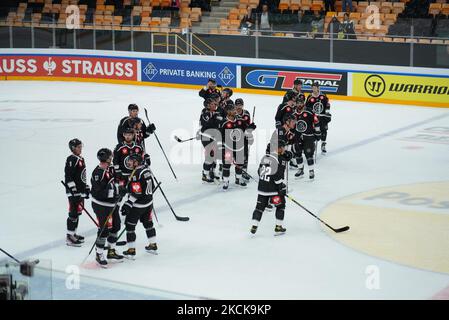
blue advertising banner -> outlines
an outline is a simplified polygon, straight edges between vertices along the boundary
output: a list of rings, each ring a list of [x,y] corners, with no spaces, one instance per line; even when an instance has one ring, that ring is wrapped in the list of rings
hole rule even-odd
[[[236,87],[237,79],[236,64],[228,63],[207,62],[193,61],[170,60],[152,59],[141,59],[141,81],[146,82],[173,83],[178,84],[206,85],[208,79],[212,78],[216,80],[218,85],[230,87]]]

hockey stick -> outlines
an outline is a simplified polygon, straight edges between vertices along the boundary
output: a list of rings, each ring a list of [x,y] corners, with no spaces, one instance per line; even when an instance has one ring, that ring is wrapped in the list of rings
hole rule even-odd
[[[106,218],[105,222],[100,230],[88,254],[84,260],[83,260],[82,264],[84,264],[88,257],[89,257],[95,246],[97,241],[107,225],[110,218],[114,212],[117,206],[121,201],[123,199],[119,198],[115,203],[114,206],[111,211]],[[137,169],[137,168],[138,167],[134,168],[129,178],[126,188],[127,189],[129,184],[131,181]]]
[[[98,228],[98,224],[85,208],[83,204],[82,207],[82,209],[89,217],[94,223]],[[75,197],[73,192],[72,191],[65,182],[61,180],[60,182],[69,190],[73,197]]]
[[[251,120],[254,124],[255,112],[256,106],[253,106],[253,111]]]
[[[127,244],[127,241],[118,241],[126,230],[126,226],[121,232],[117,238],[116,245],[119,246],[123,246]],[[161,182],[159,182],[156,187],[153,191],[153,195],[155,193],[160,186]],[[155,213],[155,210],[154,213],[154,214],[156,218],[158,225],[159,223],[159,222]],[[152,209],[154,210],[154,208]]]
[[[317,149],[318,143],[317,145],[317,141],[315,138],[315,145],[314,160],[315,165],[317,162]]]
[[[160,190],[171,211],[175,217],[177,221],[189,221],[190,218],[188,217],[181,217],[177,215],[176,214],[173,209],[164,192],[161,186],[160,189]],[[151,170],[150,168],[150,172],[151,172],[156,183],[160,183],[158,181]]]
[[[338,233],[346,231],[350,229],[350,228],[351,227],[347,226],[340,228],[335,229],[322,220],[317,216],[310,211],[298,202],[292,197],[288,194],[286,194],[286,197],[299,206],[304,210],[310,214],[324,224],[335,232]],[[247,173],[250,178],[257,182],[257,180],[250,175],[246,172],[246,171],[242,170]]]
[[[174,177],[177,181],[177,177],[172,167],[164,150],[156,133],[157,132],[153,132],[154,135],[160,147],[167,162]],[[146,108],[144,108],[146,117],[150,125],[151,123],[148,116],[148,112]]]
[[[337,233],[343,232],[348,230],[351,228],[348,226],[342,227],[337,229],[332,227],[310,211],[294,199],[294,198],[287,194],[286,197],[289,199],[304,210],[320,221],[322,223],[332,230]]]
[[[21,262],[13,256],[1,248],[0,249],[1,253],[2,252],[10,258],[16,262],[20,264]]]
[[[189,141],[196,139],[197,138],[193,137],[188,139],[183,140],[177,136],[175,134],[174,138],[177,142],[181,143]]]

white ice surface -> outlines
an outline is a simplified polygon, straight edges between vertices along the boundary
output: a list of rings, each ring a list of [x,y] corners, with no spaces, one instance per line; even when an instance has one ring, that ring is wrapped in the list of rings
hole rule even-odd
[[[163,227],[157,228],[159,256],[144,253],[145,235],[142,225],[137,227],[137,260],[113,266],[107,270],[80,268],[81,274],[96,278],[210,298],[251,299],[381,299],[427,299],[449,284],[449,275],[406,267],[358,252],[337,242],[326,234],[316,220],[291,204],[287,206],[285,223],[287,234],[281,237],[273,237],[274,215],[266,212],[256,238],[249,237],[252,213],[256,200],[256,186],[253,181],[245,191],[232,186],[228,193],[223,193],[218,186],[203,185],[201,181],[201,146],[198,142],[179,144],[173,140],[173,133],[185,139],[194,135],[203,101],[193,90],[84,83],[1,81],[0,86],[0,171],[0,246],[23,258],[31,256],[51,260],[55,270],[64,271],[67,265],[80,265],[94,240],[93,224],[84,214],[81,218],[78,233],[91,232],[83,248],[67,247],[64,242],[66,223],[67,201],[60,181],[63,177],[64,162],[69,153],[67,142],[77,136],[85,145],[83,153],[87,163],[88,177],[96,165],[96,152],[100,147],[115,147],[118,120],[127,113],[127,105],[133,102],[149,110],[150,119],[156,124],[159,138],[169,154],[179,181],[175,182],[153,136],[147,142],[155,172],[178,215],[191,217],[189,223],[175,221],[159,192],[155,197],[156,212]],[[311,210],[319,213],[327,204],[347,195],[380,187],[449,179],[449,145],[411,142],[400,140],[429,125],[449,127],[448,109],[333,101],[332,106],[333,117],[328,136],[328,156],[319,156],[315,182],[290,180],[291,194]],[[281,97],[235,94],[245,100],[247,109],[257,106],[256,115],[257,130],[256,143],[251,154],[249,172],[255,174],[257,162],[263,153],[269,136],[274,127],[274,113]],[[368,265],[378,265],[382,276],[380,290],[368,290],[365,285],[366,277],[365,270]],[[190,151],[190,156],[182,159],[176,155]],[[422,149],[407,149],[418,144]],[[92,212],[89,200],[85,206]]]

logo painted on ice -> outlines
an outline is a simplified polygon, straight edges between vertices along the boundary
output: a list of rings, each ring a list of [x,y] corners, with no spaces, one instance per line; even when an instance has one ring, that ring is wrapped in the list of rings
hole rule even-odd
[[[43,67],[48,73],[48,75],[53,75],[52,72],[56,69],[56,65],[55,60],[54,62],[50,56],[47,61],[44,62]]]
[[[218,76],[226,86],[227,85],[236,77],[234,75],[228,67],[225,67],[219,74]]]
[[[149,80],[151,80],[158,74],[158,70],[157,69],[152,63],[148,63],[144,69],[143,72]]]

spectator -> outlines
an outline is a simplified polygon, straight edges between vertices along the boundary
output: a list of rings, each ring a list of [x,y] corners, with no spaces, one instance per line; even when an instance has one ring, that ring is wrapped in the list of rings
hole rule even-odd
[[[335,38],[337,38],[340,30],[341,25],[336,16],[333,16],[328,26],[327,32],[329,33],[330,37]]]
[[[260,16],[259,27],[260,30],[262,31],[271,30],[271,14],[268,10],[268,7],[265,3],[262,7],[262,12]]]
[[[321,16],[319,11],[314,11],[314,15],[311,22],[311,35],[313,38],[317,37],[322,38],[322,34],[324,30],[324,20]]]
[[[252,16],[252,9],[249,5],[247,8],[247,12],[243,18],[242,18],[240,27],[243,29],[252,29],[254,25],[254,20]]]
[[[344,12],[348,11],[346,10],[346,6],[348,3],[349,7],[351,13],[353,10],[352,0],[342,0],[342,11]]]
[[[356,39],[354,27],[354,23],[353,21],[349,19],[349,14],[346,12],[344,15],[344,20],[342,24],[341,23],[341,28],[344,34],[344,38],[347,39]]]
[[[330,11],[335,12],[335,0],[325,0],[325,12],[326,12]]]
[[[263,12],[263,5],[267,5],[270,12],[274,12],[278,6],[278,4],[277,0],[260,0],[259,5],[259,10],[261,7]]]
[[[206,11],[210,12],[211,10],[210,0],[192,0],[190,4],[190,7],[197,7],[202,9],[202,11]]]

